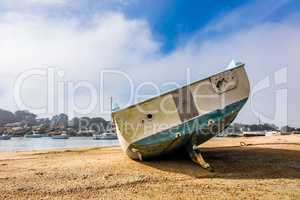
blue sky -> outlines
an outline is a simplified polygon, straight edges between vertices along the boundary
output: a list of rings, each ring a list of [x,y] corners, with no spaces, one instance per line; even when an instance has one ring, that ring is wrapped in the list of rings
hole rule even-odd
[[[185,1],[118,0],[3,0],[0,3],[0,96],[0,104],[2,108],[13,110],[21,109],[25,107],[18,104],[13,93],[15,82],[22,72],[37,68],[44,69],[52,68],[64,71],[65,76],[57,78],[61,81],[76,83],[83,80],[87,80],[99,89],[99,74],[101,70],[110,69],[120,70],[127,73],[132,79],[135,86],[145,82],[151,82],[160,86],[160,92],[165,92],[164,83],[173,81],[181,85],[185,84],[186,70],[190,69],[192,81],[198,80],[219,71],[223,70],[232,58],[246,63],[246,67],[253,90],[262,81],[268,80],[271,86],[254,95],[240,115],[238,121],[250,123],[258,122],[258,112],[266,122],[282,125],[285,120],[276,117],[277,110],[276,93],[282,89],[287,89],[288,94],[287,101],[283,107],[287,109],[288,124],[300,126],[298,119],[299,108],[298,103],[300,99],[296,91],[300,87],[296,84],[300,72],[298,54],[300,50],[300,0],[259,0],[255,1],[239,0]],[[33,108],[42,108],[47,100],[44,80],[36,78],[26,81],[22,87],[22,96],[25,102]],[[112,95],[122,106],[127,104],[129,91],[121,77],[111,77],[106,86],[105,100]],[[59,95],[58,87],[54,86],[55,93],[55,107],[53,111],[39,114],[39,116],[52,115],[59,112],[71,113],[68,109],[63,106],[71,100],[65,95]],[[84,108],[91,100],[91,94],[81,89],[73,99]],[[275,77],[284,67],[287,72],[287,83],[279,85],[274,84]],[[108,117],[108,113],[103,113],[97,106],[87,115]],[[143,93],[155,96],[155,88],[143,88]],[[104,101],[105,107],[109,106],[109,101]],[[131,100],[129,104],[135,102]]]
[[[207,25],[211,20],[224,14],[248,2],[244,1],[238,0],[234,1],[219,0],[205,1],[196,1],[198,0],[186,1],[183,0],[175,1],[168,0],[155,3],[150,0],[145,1],[140,1],[134,4],[125,7],[124,11],[128,17],[132,17],[145,18],[149,23],[157,38],[163,42],[163,50],[167,52],[172,51],[180,41],[189,37],[196,32]]]

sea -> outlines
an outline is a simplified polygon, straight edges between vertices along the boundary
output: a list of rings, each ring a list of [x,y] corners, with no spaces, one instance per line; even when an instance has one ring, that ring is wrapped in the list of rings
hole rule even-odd
[[[99,147],[118,146],[119,144],[118,140],[95,140],[94,141],[92,137],[71,137],[68,139],[52,139],[51,137],[33,138],[13,137],[9,140],[0,140],[0,152],[18,152],[27,151],[46,150],[63,149],[84,148],[95,147]]]

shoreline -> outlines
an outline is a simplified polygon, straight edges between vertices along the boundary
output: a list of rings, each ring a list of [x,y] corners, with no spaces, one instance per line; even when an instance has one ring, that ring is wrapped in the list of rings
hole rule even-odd
[[[103,149],[108,148],[106,149],[111,149],[120,147],[120,145],[111,145],[113,146],[108,146],[90,147],[81,147],[67,148],[63,148],[45,149],[38,150],[24,151],[11,151],[3,152],[5,151],[0,151],[0,162],[1,160],[1,156],[6,156],[10,154],[12,155],[23,154],[46,154],[57,153],[74,152],[78,152]]]
[[[300,135],[290,135],[288,136],[278,136],[243,138],[221,138],[213,139],[202,145],[204,158],[211,164],[215,171],[209,172],[201,168],[184,155],[171,155],[155,160],[140,162],[129,159],[119,147],[76,148],[60,150],[8,153],[0,153],[0,199],[125,199],[237,199],[293,199],[300,199]],[[241,140],[252,145],[243,147],[239,146]]]

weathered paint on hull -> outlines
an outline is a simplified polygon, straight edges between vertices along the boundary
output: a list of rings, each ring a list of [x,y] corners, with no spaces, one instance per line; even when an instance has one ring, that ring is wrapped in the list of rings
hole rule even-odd
[[[119,140],[123,149],[131,159],[144,159],[157,156],[172,151],[177,148],[185,146],[190,151],[193,146],[201,144],[225,129],[235,118],[240,110],[246,102],[250,91],[250,87],[247,75],[243,64],[234,68],[204,79],[154,98],[149,99],[145,101],[112,113],[112,117],[115,125]]]
[[[222,110],[217,110],[208,114],[198,117],[170,129],[161,132],[138,141],[132,144],[127,148],[126,153],[130,158],[135,159],[139,159],[138,155],[134,152],[132,152],[132,149],[138,149],[141,154],[143,155],[143,159],[145,159],[161,155],[182,147],[188,144],[193,134],[196,134],[198,139],[198,144],[203,143],[215,136],[229,126],[235,118],[240,110],[246,102],[248,98],[235,103],[228,106]],[[215,128],[211,127],[207,127],[208,120],[210,120],[212,119],[216,122],[215,127],[216,125],[217,130],[209,130]]]

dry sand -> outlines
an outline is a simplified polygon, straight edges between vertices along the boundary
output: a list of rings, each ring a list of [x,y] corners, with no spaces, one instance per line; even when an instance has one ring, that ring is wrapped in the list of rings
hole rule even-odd
[[[296,199],[300,199],[300,135],[292,135],[288,136],[281,136],[246,138],[214,138],[204,145],[204,157],[214,168],[216,172],[209,172],[192,163],[186,155],[173,155],[155,161],[139,162],[131,160],[117,147],[82,150],[42,152],[14,153],[0,153],[0,199]],[[257,144],[239,148],[240,141],[244,141],[249,144]]]

